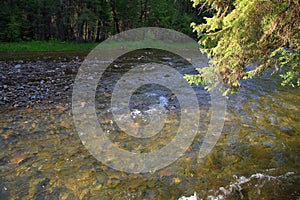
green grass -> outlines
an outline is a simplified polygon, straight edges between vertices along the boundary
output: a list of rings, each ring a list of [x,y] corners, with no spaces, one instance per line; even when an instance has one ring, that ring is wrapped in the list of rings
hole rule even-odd
[[[90,50],[97,46],[98,43],[90,42],[83,43],[75,42],[65,42],[54,40],[50,40],[52,41],[29,41],[13,42],[7,43],[9,42],[1,42],[0,45],[0,51],[9,52],[26,52],[31,51],[35,52],[50,51],[75,51],[86,50]]]
[[[124,44],[125,48],[131,50],[129,49],[148,48],[154,48],[163,49],[167,48],[172,49],[184,49],[193,48],[197,47],[197,42],[188,43],[184,43],[168,41],[154,41],[156,40],[152,41],[110,41],[102,43],[99,47],[111,49],[120,48],[122,44],[123,46]]]
[[[49,41],[34,41],[8,42],[0,42],[0,52],[36,52],[59,51],[74,51],[87,50],[91,50],[96,47],[100,43],[91,42],[81,43],[68,41],[64,42],[55,40]],[[120,48],[121,44],[125,45],[126,49],[135,49],[141,47],[149,46],[149,48],[153,47],[160,48],[168,48],[173,49],[195,47],[196,42],[194,43],[180,43],[168,42],[154,41],[147,42],[143,41],[139,41],[119,42],[114,41],[112,42],[104,42],[100,47],[110,49]]]

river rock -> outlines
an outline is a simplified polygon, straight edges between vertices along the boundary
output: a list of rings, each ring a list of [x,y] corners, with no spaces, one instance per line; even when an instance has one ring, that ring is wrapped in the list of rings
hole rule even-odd
[[[16,69],[17,69],[21,68],[21,64],[18,64],[13,67]]]
[[[163,57],[162,60],[165,61],[171,61],[173,59],[169,57]]]

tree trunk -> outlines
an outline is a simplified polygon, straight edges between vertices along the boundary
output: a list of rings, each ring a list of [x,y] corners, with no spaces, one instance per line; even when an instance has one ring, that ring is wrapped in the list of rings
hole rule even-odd
[[[118,19],[115,7],[115,0],[110,0],[110,4],[112,11],[114,23],[115,29],[117,33],[120,33],[119,19]]]

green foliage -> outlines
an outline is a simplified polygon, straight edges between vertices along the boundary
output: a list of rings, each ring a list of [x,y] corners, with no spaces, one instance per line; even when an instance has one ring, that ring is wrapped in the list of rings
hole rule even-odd
[[[19,0],[17,1],[5,0],[0,1],[0,41],[4,42],[22,40],[51,40],[56,39],[64,41],[66,40],[87,41],[95,41],[99,42],[117,33],[138,27],[149,26],[156,26],[174,29],[193,36],[192,31],[189,26],[190,22],[195,19],[198,23],[202,19],[192,7],[192,3],[188,0]]]
[[[286,49],[282,49],[280,52],[280,54],[278,57],[278,64],[280,67],[281,68],[286,71],[285,73],[281,74],[280,75],[280,76],[283,80],[281,84],[282,86],[286,86],[288,85],[293,87],[297,86],[300,87],[300,65],[299,67],[300,61],[300,52]]]
[[[300,86],[300,75],[299,71],[289,71],[284,74],[282,74],[280,75],[283,80],[281,84],[283,86],[289,85],[293,87],[298,86]]]
[[[199,74],[200,75],[195,75],[185,74],[184,77],[188,82],[190,84],[194,84],[198,85],[201,84],[205,85],[205,82],[203,80],[201,75]]]
[[[213,16],[206,18],[206,23],[200,24],[192,23],[191,26],[198,35],[200,44],[203,48],[202,50],[212,58],[211,67],[216,68],[227,88],[227,93],[237,91],[240,87],[240,80],[251,78],[263,72],[268,68],[273,68],[275,72],[284,70],[287,72],[281,76],[283,79],[283,85],[298,85],[299,81],[299,60],[300,44],[299,40],[300,24],[300,2],[296,0],[288,1],[276,0],[272,1],[250,0],[193,0],[195,6],[201,5],[209,6],[212,10]],[[211,76],[205,70],[200,76]],[[197,84],[199,79],[195,79]],[[253,65],[254,68],[248,67]]]
[[[198,85],[200,84],[205,85],[205,89],[209,90],[213,88],[216,88],[220,83],[220,77],[218,73],[217,72],[217,68],[209,67],[206,67],[202,68],[197,68],[197,70],[199,73],[200,74],[192,75],[187,74],[183,77],[188,81],[189,84],[194,84]]]
[[[17,21],[15,16],[12,16],[11,19],[12,20],[8,23],[6,28],[2,36],[5,40],[12,42],[17,41],[20,39],[21,31],[20,27],[20,23]]]

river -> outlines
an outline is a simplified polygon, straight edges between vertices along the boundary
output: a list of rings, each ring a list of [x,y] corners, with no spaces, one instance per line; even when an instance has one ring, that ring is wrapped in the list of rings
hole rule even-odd
[[[300,89],[281,87],[279,78],[267,72],[260,77],[242,83],[243,87],[237,94],[226,97],[227,107],[224,127],[220,138],[210,154],[198,161],[197,156],[201,143],[202,133],[206,131],[210,120],[210,94],[200,86],[193,86],[199,102],[200,114],[200,127],[197,135],[185,154],[169,166],[151,173],[133,174],[115,170],[95,159],[84,146],[76,130],[72,116],[72,90],[75,78],[85,54],[76,52],[68,55],[54,53],[41,55],[27,54],[20,56],[1,57],[0,66],[1,70],[0,75],[0,195],[1,199],[123,199],[177,199],[197,195],[198,199],[298,199],[300,195],[300,103]],[[133,115],[148,110],[152,103],[160,103],[167,108],[167,123],[160,135],[145,142],[135,140],[118,130],[112,120],[110,102],[114,81],[127,71],[135,66],[151,61],[171,66],[182,73],[194,72],[192,66],[185,60],[169,53],[149,49],[131,53],[120,58],[112,64],[97,87],[96,100],[96,108],[98,120],[110,139],[118,146],[131,151],[151,151],[161,148],[173,138],[180,114],[177,98],[172,96],[172,92],[158,85],[141,86],[132,97],[131,111]]]

